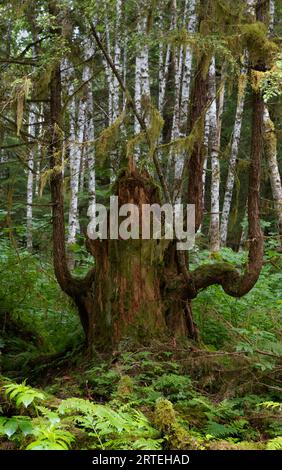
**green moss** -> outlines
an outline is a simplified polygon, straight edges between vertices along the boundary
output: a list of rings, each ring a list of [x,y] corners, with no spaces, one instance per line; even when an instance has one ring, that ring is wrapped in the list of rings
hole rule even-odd
[[[250,60],[252,64],[256,64],[261,61],[268,63],[272,61],[273,55],[277,50],[276,44],[268,39],[268,31],[266,25],[260,22],[257,22],[252,24],[243,25],[241,29],[242,33],[242,39],[243,45],[249,52],[250,56]]]
[[[169,400],[163,398],[157,399],[154,415],[154,423],[157,428],[165,435],[167,441],[167,445],[169,449],[176,450],[186,450],[188,449],[199,450],[205,447],[201,444],[197,440],[189,434],[186,429],[181,426],[177,421],[176,414],[172,404]]]
[[[122,375],[118,384],[117,391],[117,397],[120,399],[125,398],[132,394],[134,386],[134,385],[133,381],[131,377],[127,375]]]
[[[161,432],[165,433],[169,433],[171,430],[172,426],[176,424],[176,416],[175,411],[172,404],[169,400],[162,398],[161,398],[157,400],[154,415],[154,422],[156,426]]]

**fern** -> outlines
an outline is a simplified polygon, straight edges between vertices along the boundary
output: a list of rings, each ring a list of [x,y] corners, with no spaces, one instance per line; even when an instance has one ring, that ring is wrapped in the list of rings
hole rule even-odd
[[[14,400],[17,407],[24,405],[25,408],[32,404],[36,406],[36,402],[39,400],[44,400],[45,396],[43,393],[31,387],[26,385],[26,380],[20,384],[12,383],[4,386],[5,392],[7,396],[8,396],[10,400]]]
[[[207,434],[212,436],[215,438],[221,438],[231,436],[233,436],[237,434],[237,428],[231,425],[225,425],[218,423],[214,421],[210,421],[206,427],[206,430]]]
[[[70,432],[66,430],[61,428],[61,422],[54,424],[49,421],[47,422],[43,422],[38,426],[34,428],[33,433],[37,439],[29,444],[26,448],[26,450],[68,450],[74,440],[74,436]]]
[[[261,406],[270,409],[268,408],[274,409],[278,409],[278,411],[282,411],[282,403],[279,402],[267,401],[259,404],[259,406]]]
[[[89,435],[95,438],[102,449],[109,448],[115,449],[124,448],[124,445],[131,449],[138,448],[151,449],[160,448],[162,440],[156,439],[160,437],[158,431],[152,427],[145,415],[138,411],[125,406],[116,410],[107,405],[100,405],[92,403],[86,400],[73,398],[65,400],[61,403],[58,409],[60,414],[71,414],[74,422],[80,427],[84,428]]]
[[[266,446],[266,450],[282,450],[282,436],[280,436],[275,438],[268,441],[268,442]]]

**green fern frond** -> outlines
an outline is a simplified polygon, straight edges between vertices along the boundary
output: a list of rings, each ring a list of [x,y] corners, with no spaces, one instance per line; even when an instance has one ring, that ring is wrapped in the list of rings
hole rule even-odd
[[[282,450],[282,436],[280,436],[275,438],[268,441],[268,442],[266,446],[266,450]]]

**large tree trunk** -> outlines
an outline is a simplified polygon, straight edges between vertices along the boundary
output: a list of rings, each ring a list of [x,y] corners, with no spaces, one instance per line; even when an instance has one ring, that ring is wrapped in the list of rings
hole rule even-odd
[[[93,302],[89,305],[89,297],[85,305],[79,305],[89,319],[86,330],[87,342],[102,350],[114,347],[122,341],[138,344],[148,344],[156,339],[163,340],[173,336],[180,337],[194,336],[195,328],[193,323],[189,323],[190,319],[186,299],[181,298],[182,292],[178,279],[180,272],[176,263],[175,251],[169,240],[120,240],[87,241],[88,248],[95,258],[97,265],[94,281],[91,288]],[[142,204],[149,204],[158,203],[158,192],[154,183],[146,173],[140,173],[134,170],[123,172],[116,184],[116,194],[119,198],[119,204],[132,203],[138,205],[140,215]]]

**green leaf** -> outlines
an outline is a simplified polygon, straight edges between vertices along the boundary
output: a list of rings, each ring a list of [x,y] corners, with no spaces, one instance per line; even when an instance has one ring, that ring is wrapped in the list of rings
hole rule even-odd
[[[3,429],[4,434],[6,434],[9,438],[17,431],[18,427],[18,421],[12,418],[8,420],[4,426]]]

